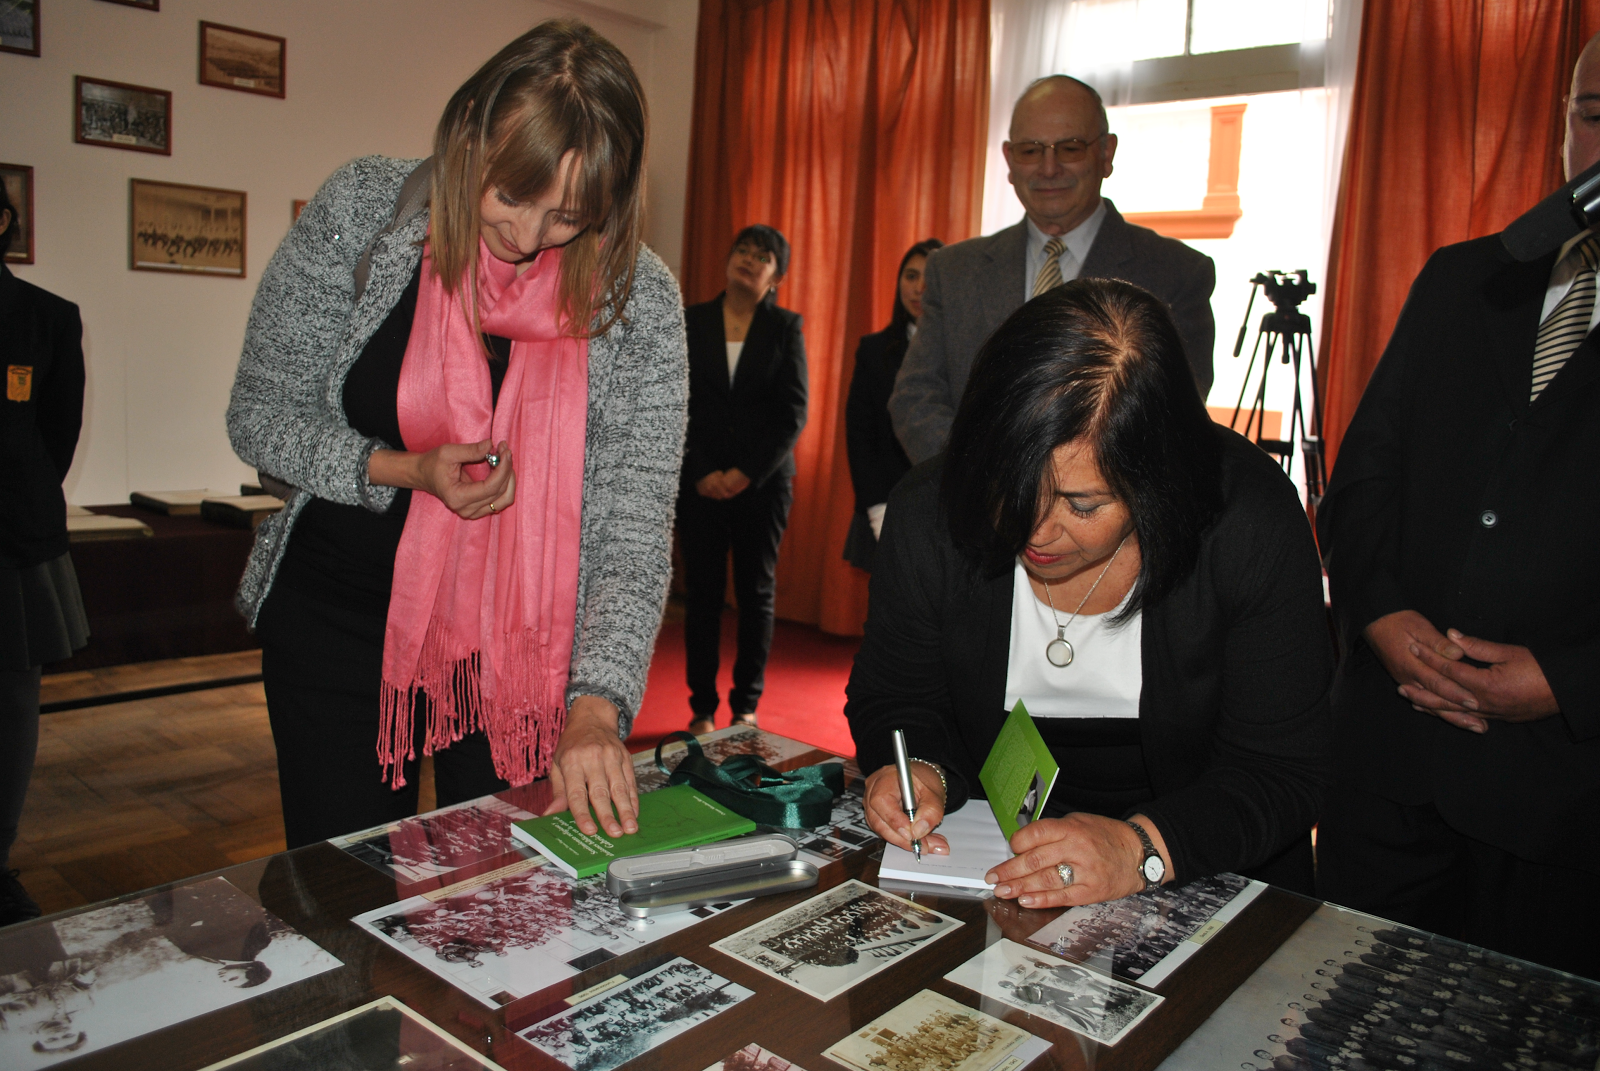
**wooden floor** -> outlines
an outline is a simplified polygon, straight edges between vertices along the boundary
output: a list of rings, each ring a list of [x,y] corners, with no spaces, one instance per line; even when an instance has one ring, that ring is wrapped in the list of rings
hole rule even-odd
[[[261,683],[254,683],[43,715],[38,759],[11,865],[20,869],[22,882],[47,913],[173,881],[282,850],[285,846],[273,746]],[[44,703],[260,672],[259,651],[112,668],[46,677],[41,697]],[[431,777],[423,777],[423,794],[431,797]]]

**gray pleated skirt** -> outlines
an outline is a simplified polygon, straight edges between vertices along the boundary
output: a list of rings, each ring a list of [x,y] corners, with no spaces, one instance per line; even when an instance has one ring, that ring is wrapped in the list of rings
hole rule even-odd
[[[55,559],[20,569],[0,568],[0,671],[19,671],[64,660],[88,643],[89,629],[75,572],[69,553]]]

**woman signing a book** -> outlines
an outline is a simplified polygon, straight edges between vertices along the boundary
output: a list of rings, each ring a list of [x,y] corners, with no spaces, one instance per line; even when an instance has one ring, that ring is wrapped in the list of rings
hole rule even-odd
[[[997,895],[1033,909],[1093,903],[1222,871],[1238,872],[1311,893],[1311,829],[1327,773],[1332,656],[1316,549],[1294,487],[1269,455],[1208,417],[1167,309],[1147,291],[1116,281],[1077,279],[1028,302],[1002,325],[979,352],[944,455],[912,470],[891,496],[873,573],[864,641],[849,683],[847,713],[864,771],[868,823],[888,841],[909,850],[914,837],[935,853],[950,850],[933,828],[983,790],[977,776],[1011,709],[1021,699],[1061,770],[1040,816],[1011,839],[1014,857],[986,874]],[[913,824],[902,809],[890,744],[895,729],[904,731],[917,804]]]
[[[290,848],[415,814],[417,753],[432,754],[440,806],[549,776],[555,812],[570,806],[584,832],[636,832],[637,794],[625,738],[641,697],[668,582],[670,529],[685,425],[686,348],[679,290],[664,265],[640,240],[646,111],[639,80],[620,50],[578,22],[547,21],[509,44],[459,88],[444,111],[429,161],[365,157],[340,168],[307,206],[261,276],[227,418],[237,454],[283,485],[288,506],[261,526],[237,601],[263,642],[263,672]]]

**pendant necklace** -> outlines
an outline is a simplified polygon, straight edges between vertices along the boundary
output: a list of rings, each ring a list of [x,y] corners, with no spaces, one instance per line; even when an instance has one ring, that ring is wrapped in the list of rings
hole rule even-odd
[[[1049,583],[1042,581],[1057,629],[1057,636],[1047,644],[1045,651],[1047,661],[1060,669],[1071,665],[1075,656],[1074,648],[1065,636],[1066,629],[1072,623],[1099,585],[1119,554],[1128,537],[1125,535],[1092,586],[1065,623],[1061,622],[1054,604]]]

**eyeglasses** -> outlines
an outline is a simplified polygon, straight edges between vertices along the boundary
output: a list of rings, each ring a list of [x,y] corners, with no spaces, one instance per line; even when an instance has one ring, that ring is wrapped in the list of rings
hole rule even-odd
[[[1034,141],[1015,141],[1009,143],[1011,156],[1016,162],[1024,164],[1036,164],[1042,161],[1047,150],[1053,151],[1058,162],[1074,162],[1083,159],[1091,145],[1107,136],[1103,134],[1090,141],[1077,138],[1071,138],[1050,144]]]

